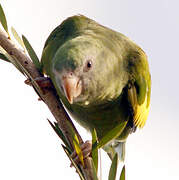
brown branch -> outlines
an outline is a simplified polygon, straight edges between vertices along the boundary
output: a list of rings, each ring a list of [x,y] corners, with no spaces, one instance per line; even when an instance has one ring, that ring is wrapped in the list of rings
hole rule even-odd
[[[79,139],[81,145],[83,141],[80,135],[76,129],[70,118],[64,109],[63,105],[62,105],[57,96],[54,88],[51,89],[46,89],[42,91],[45,93],[40,93],[40,96],[44,102],[46,104],[56,120],[59,126],[63,132],[73,149],[74,151],[73,144],[70,134],[69,128],[68,121],[74,129]],[[16,59],[30,75],[33,79],[35,79],[43,76],[36,68],[32,61],[21,49],[17,48],[13,41],[9,39],[7,33],[4,32],[0,30],[0,46],[1,46],[5,49],[7,53]],[[84,160],[85,164],[85,168],[82,167],[83,172],[87,180],[92,180],[93,178],[91,163],[91,158],[89,157]]]

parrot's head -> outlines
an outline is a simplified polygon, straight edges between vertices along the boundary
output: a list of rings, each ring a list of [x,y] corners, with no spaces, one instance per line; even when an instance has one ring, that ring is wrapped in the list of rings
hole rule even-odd
[[[124,78],[125,72],[123,69],[123,65],[122,61],[118,60],[116,56],[97,39],[93,38],[79,36],[64,43],[57,51],[54,57],[53,61],[52,70],[53,78],[52,80],[56,88],[58,93],[61,97],[66,99],[71,104],[77,104],[83,106],[89,106],[92,104],[99,104],[104,103],[113,99],[117,97],[121,92],[124,86],[125,82]],[[117,75],[118,77],[120,72],[120,78],[115,78]]]

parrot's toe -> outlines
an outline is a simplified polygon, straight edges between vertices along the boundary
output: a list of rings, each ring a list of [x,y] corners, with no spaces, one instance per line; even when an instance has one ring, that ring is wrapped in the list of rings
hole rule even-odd
[[[92,146],[92,141],[87,140],[86,142],[81,145],[81,148],[83,155],[84,160],[86,158],[91,154]],[[75,150],[71,155],[72,158],[77,165],[80,161],[80,160]],[[74,166],[72,164],[71,163],[70,167]]]
[[[45,77],[38,77],[40,78],[36,78],[35,80],[40,87],[43,88],[49,88],[53,87],[52,83],[50,79],[51,78]]]
[[[34,79],[41,88],[48,88],[52,87],[52,83],[50,79],[51,78],[45,77],[39,77]],[[32,83],[31,79],[28,79],[24,81],[25,83],[26,84],[31,86],[32,84]]]

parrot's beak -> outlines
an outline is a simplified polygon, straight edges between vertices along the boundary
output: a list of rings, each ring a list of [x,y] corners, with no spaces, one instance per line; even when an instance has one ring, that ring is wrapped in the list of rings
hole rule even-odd
[[[65,95],[70,104],[73,104],[74,98],[78,97],[81,93],[82,91],[82,84],[80,79],[72,73],[67,73],[69,74],[64,75],[62,79],[62,84]]]

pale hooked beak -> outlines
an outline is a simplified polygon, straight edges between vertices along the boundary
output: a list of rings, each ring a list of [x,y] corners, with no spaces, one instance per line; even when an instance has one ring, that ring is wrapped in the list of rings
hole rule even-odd
[[[81,94],[82,90],[82,84],[80,79],[72,73],[70,72],[66,74],[62,77],[62,86],[66,97],[70,104],[74,104],[73,103],[74,98],[78,97]]]

